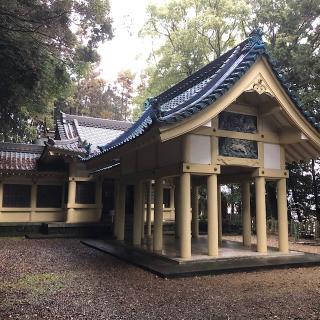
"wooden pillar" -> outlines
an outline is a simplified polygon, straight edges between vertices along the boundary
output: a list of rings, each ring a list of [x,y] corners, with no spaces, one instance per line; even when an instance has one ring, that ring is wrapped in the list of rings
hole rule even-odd
[[[243,245],[246,247],[251,247],[251,227],[250,196],[250,183],[251,182],[247,181],[242,183],[242,212],[243,232]]]
[[[76,178],[75,180],[76,172],[75,162],[70,162],[69,165],[69,173],[68,192],[67,211],[66,222],[73,222],[76,200]]]
[[[180,183],[179,179],[175,179],[175,190],[174,197],[175,215],[175,238],[178,239],[180,234],[181,228],[181,223],[180,225],[181,217],[180,219],[181,214],[180,203]]]
[[[32,183],[31,190],[31,209],[29,219],[29,221],[32,221],[33,217],[33,216],[36,212],[37,202],[37,183],[35,181]]]
[[[220,245],[222,242],[222,210],[221,193],[221,186],[222,185],[218,184],[218,241]]]
[[[158,251],[162,251],[163,245],[163,179],[159,178],[155,180],[155,184],[154,203],[154,222],[153,243],[153,251],[158,252]]]
[[[266,253],[267,251],[267,242],[266,219],[266,214],[265,191],[265,178],[263,177],[256,177],[255,179],[256,201],[256,219],[257,241],[257,251],[261,253]]]
[[[180,258],[191,258],[191,205],[190,182],[190,173],[183,173],[180,178],[180,199],[179,210],[181,210],[180,219]]]
[[[170,217],[172,220],[174,213],[175,206],[174,195],[175,191],[174,186],[171,186],[170,189]]]
[[[117,208],[117,235],[117,240],[122,241],[124,241],[125,229],[125,210],[126,190],[126,184],[122,181],[119,182],[118,190],[118,194],[117,201],[118,201]]]
[[[278,223],[279,245],[279,251],[282,252],[288,252],[289,250],[288,235],[288,222],[287,205],[286,178],[282,178],[277,181],[277,195],[278,217]]]
[[[141,206],[142,200],[141,202],[142,192],[142,185],[141,181],[140,181],[135,184],[134,189],[134,206],[133,227],[133,245],[140,246],[141,244],[141,218],[142,210]]]
[[[198,186],[194,186],[192,189],[192,201],[191,199],[192,207],[192,237],[196,239],[200,238],[199,237],[199,200],[198,198],[199,188]]]
[[[219,248],[218,243],[218,234],[219,230],[218,223],[218,198],[217,177],[216,173],[208,176],[207,181],[207,191],[208,223],[208,256],[218,256],[218,252]]]
[[[66,222],[72,222],[74,213],[76,193],[76,182],[74,177],[69,177],[68,190],[68,194],[67,213],[67,217]]]
[[[151,203],[152,185],[152,181],[148,181],[147,184],[147,206],[146,211],[147,209],[146,215],[147,215],[146,219],[147,229],[147,237],[151,238],[151,230],[152,232],[151,225]]]

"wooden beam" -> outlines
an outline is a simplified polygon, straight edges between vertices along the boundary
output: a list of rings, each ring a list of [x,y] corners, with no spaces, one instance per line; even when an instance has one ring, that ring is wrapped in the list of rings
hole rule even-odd
[[[219,165],[215,165],[207,164],[209,165],[203,164],[197,164],[187,163],[183,163],[182,167],[182,171],[198,175],[202,175],[219,174],[220,172],[220,167]]]
[[[269,132],[251,133],[246,133],[233,131],[223,130],[218,130],[214,128],[206,127],[200,127],[193,131],[192,134],[205,135],[217,137],[225,137],[239,139],[249,140],[270,143],[280,143],[279,137],[278,134]]]

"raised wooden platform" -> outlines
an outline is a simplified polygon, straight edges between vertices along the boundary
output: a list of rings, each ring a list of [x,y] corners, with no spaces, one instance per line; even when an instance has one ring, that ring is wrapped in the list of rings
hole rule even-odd
[[[260,255],[248,255],[223,257],[216,259],[214,258],[198,260],[197,259],[186,261],[182,263],[175,259],[162,255],[155,254],[142,249],[131,246],[114,240],[107,241],[91,239],[80,241],[85,245],[104,252],[142,268],[164,278],[171,278],[228,273],[260,270],[261,269],[286,268],[297,267],[304,267],[320,265],[320,255],[300,252],[294,252],[287,254],[280,254],[277,252]]]

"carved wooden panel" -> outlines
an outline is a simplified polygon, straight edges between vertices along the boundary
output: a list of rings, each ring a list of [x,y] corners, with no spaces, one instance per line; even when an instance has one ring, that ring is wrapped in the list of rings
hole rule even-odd
[[[241,132],[248,133],[256,133],[257,131],[257,117],[252,115],[248,115],[237,113],[224,111],[220,113],[219,118],[219,129],[224,130]]]
[[[234,157],[243,158],[258,159],[258,149],[257,142],[255,141],[240,139],[221,137],[219,139],[219,155],[223,156]]]

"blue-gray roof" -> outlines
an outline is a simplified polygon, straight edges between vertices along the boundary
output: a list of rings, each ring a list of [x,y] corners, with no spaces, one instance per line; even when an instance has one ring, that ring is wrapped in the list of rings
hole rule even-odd
[[[61,112],[60,115],[56,121],[56,140],[55,146],[56,148],[72,150],[79,152],[81,151],[86,153],[86,151],[82,146],[84,143],[90,145],[90,151],[92,155],[99,153],[98,146],[107,144],[109,143],[118,137],[132,125],[132,122],[105,119],[68,114]],[[80,147],[77,149],[77,144]],[[61,143],[62,140],[65,143]]]
[[[251,33],[250,37],[218,58],[190,76],[154,98],[149,98],[145,104],[145,111],[136,123],[135,123],[126,131],[111,142],[99,147],[101,154],[109,151],[132,140],[141,135],[154,125],[162,126],[178,122],[195,114],[206,108],[226,93],[248,70],[257,60],[261,56],[266,57],[278,79],[287,93],[305,118],[320,132],[320,124],[310,112],[305,110],[296,95],[290,90],[290,86],[285,82],[284,78],[266,51],[260,30]],[[87,158],[88,160],[100,154],[95,154]]]

